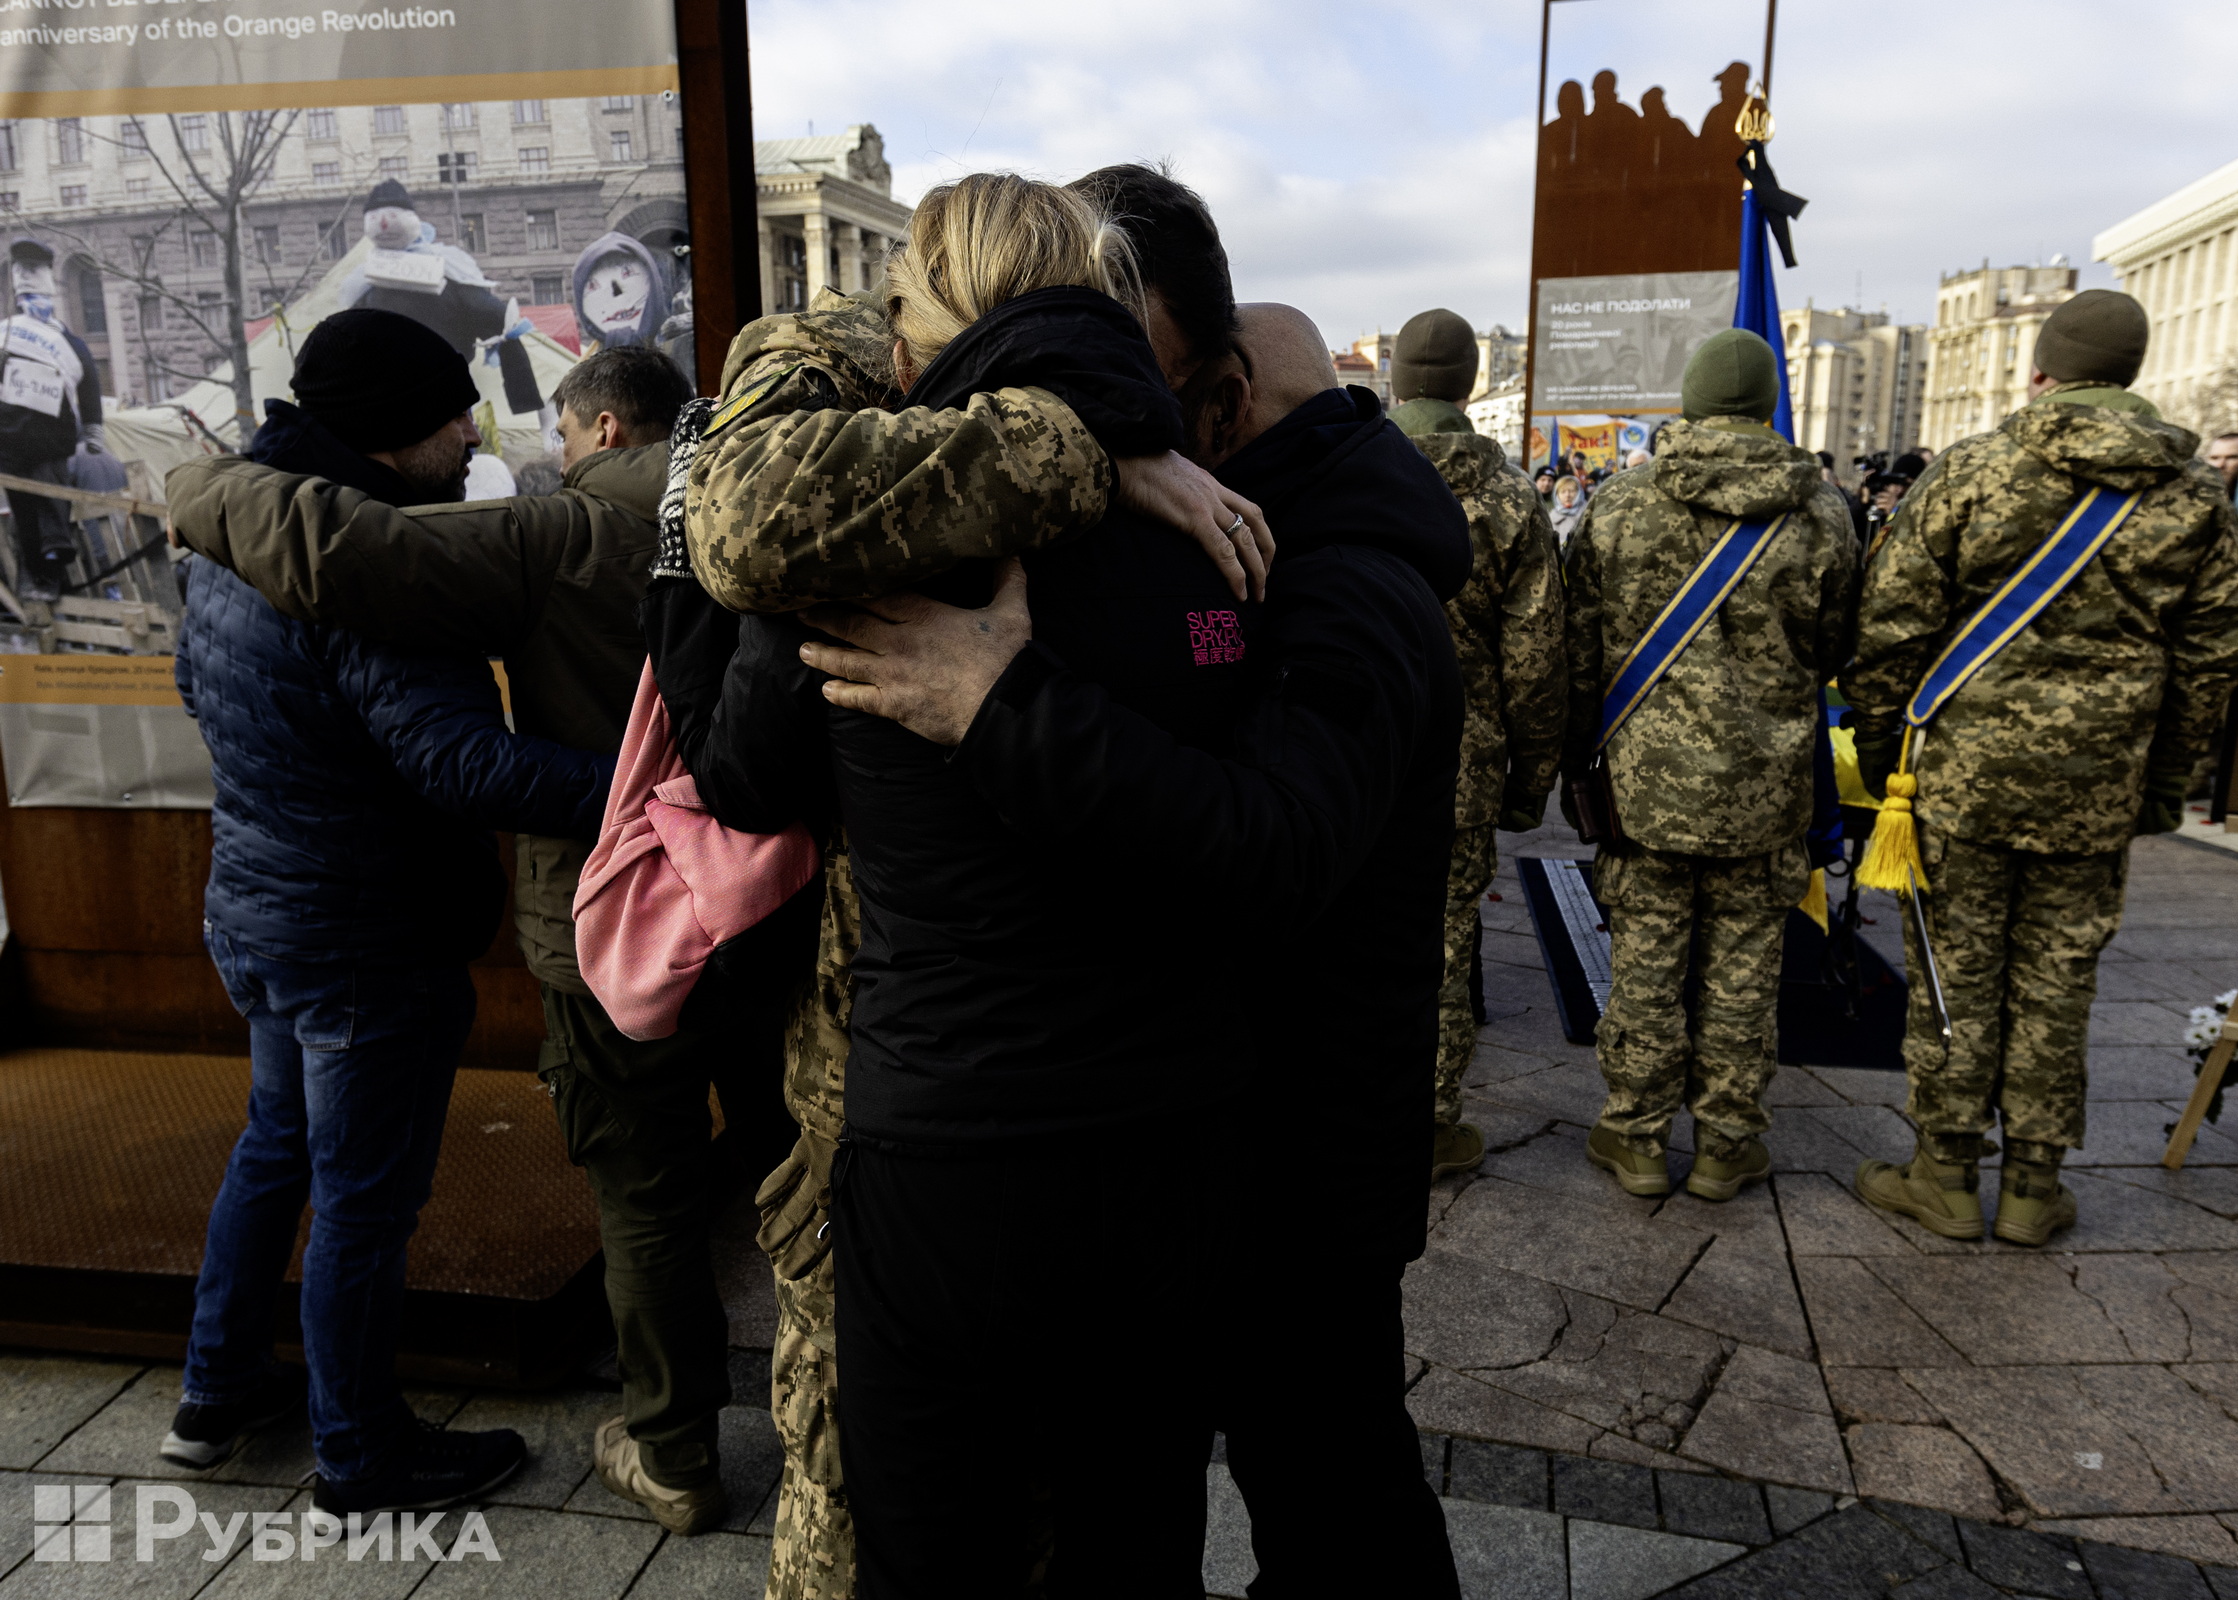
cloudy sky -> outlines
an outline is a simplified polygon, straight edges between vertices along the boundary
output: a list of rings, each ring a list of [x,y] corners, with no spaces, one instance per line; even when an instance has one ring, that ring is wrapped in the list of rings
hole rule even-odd
[[[1165,157],[1208,198],[1224,230],[1240,295],[1298,303],[1337,345],[1441,303],[1482,324],[1525,319],[1539,4],[1525,0],[750,0],[756,127],[764,139],[871,122],[883,133],[902,199],[964,171],[997,168],[1062,179],[1116,159]],[[2238,11],[2226,0],[1787,0],[1774,57],[1775,163],[1784,186],[1812,201],[1795,232],[1800,266],[1782,275],[1781,302],[1885,306],[1904,321],[1930,318],[1938,272],[2069,255],[2093,283],[2113,280],[2088,262],[2092,234],[2238,155]],[[1612,67],[1627,102],[1660,82],[1673,112],[1698,124],[1720,66],[1761,55],[1764,0],[1565,0],[1555,6],[1550,85]]]

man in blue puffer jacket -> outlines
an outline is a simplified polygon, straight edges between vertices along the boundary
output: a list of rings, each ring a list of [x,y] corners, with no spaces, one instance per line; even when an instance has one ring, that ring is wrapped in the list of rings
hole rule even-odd
[[[284,616],[226,568],[196,559],[187,571],[177,684],[214,757],[213,864],[205,902],[205,941],[232,1000],[251,1025],[250,1115],[211,1213],[180,1407],[162,1454],[191,1468],[215,1465],[251,1430],[291,1411],[301,1387],[273,1365],[274,1305],[307,1199],[316,1213],[303,1259],[301,1316],[318,1475],[314,1505],[336,1515],[443,1506],[495,1486],[525,1460],[524,1441],[510,1430],[454,1434],[419,1423],[393,1373],[407,1244],[430,1188],[457,1063],[476,1008],[467,963],[492,940],[505,894],[492,828],[591,839],[598,830],[614,759],[509,733],[489,665],[475,657],[406,652]],[[440,337],[394,312],[352,309],[328,318],[304,342],[293,382],[300,405],[272,402],[249,456],[398,506],[459,499],[477,434],[468,413],[477,396],[465,363]]]

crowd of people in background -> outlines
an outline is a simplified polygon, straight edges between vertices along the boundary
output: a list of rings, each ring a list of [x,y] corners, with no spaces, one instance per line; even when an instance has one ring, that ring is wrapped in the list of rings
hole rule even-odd
[[[2076,1217],[2059,1162],[2082,1141],[2083,1027],[2133,835],[2164,831],[2238,676],[2238,435],[2199,444],[2128,390],[2146,342],[2137,302],[2092,290],[2046,321],[2029,405],[1988,435],[1868,465],[1860,497],[1776,431],[1777,358],[1753,332],[1717,333],[1687,363],[1682,412],[1613,471],[1573,454],[1528,476],[1460,410],[1478,363],[1469,322],[1442,308],[1409,319],[1392,360],[1394,408],[1339,382],[1321,333],[1293,307],[1238,302],[1211,212],[1166,172],[1124,164],[1061,186],[983,173],[928,192],[876,290],[756,321],[737,336],[711,400],[657,346],[615,343],[576,366],[554,394],[565,470],[555,491],[468,501],[475,386],[453,341],[366,304],[320,323],[250,447],[170,475],[174,535],[192,552],[178,679],[217,773],[207,943],[254,1042],[251,1115],[212,1213],[171,1460],[208,1468],[303,1401],[306,1379],[273,1359],[274,1304],[307,1201],[302,1308],[318,1512],[339,1520],[484,1496],[528,1458],[517,1433],[436,1429],[414,1416],[393,1372],[406,1250],[430,1181],[474,994],[466,972],[505,904],[493,829],[516,834],[515,929],[544,998],[542,1079],[598,1203],[622,1397],[592,1446],[602,1483],[680,1535],[723,1521],[720,1412],[732,1397],[710,1230],[733,1177],[753,1182],[779,1305],[770,1408],[784,1451],[769,1596],[1201,1595],[1205,1468],[1216,1430],[1251,1516],[1258,1594],[1458,1596],[1453,1560],[1406,1409],[1399,1280],[1425,1246],[1424,1185],[1482,1162],[1462,1083],[1485,1011],[1480,912],[1502,833],[1540,827],[1552,798],[1590,844],[1613,970],[1597,1051],[1608,1094],[1585,1157],[1632,1195],[1668,1194],[1673,1119],[1694,1118],[1688,1192],[1716,1204],[1765,1177],[1783,928],[1832,846],[1817,771],[1840,739],[1928,901],[1945,1009],[1916,984],[1906,1048],[1914,1154],[1859,1169],[1859,1195],[1953,1239],[1982,1236],[1979,1163],[2003,1123],[1998,1237],[2040,1246]],[[1983,647],[1983,607],[2034,553],[2028,615]],[[584,909],[623,870],[653,873],[617,917]],[[506,662],[511,727],[485,661]]]

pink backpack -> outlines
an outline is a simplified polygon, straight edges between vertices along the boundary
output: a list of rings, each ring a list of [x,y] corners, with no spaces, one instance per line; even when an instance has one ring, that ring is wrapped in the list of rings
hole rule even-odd
[[[800,823],[776,834],[745,834],[725,827],[706,809],[676,750],[662,697],[648,661],[637,690],[597,843],[587,860],[573,904],[580,971],[622,1033],[638,1040],[672,1036],[685,1003],[716,948],[761,923],[816,878],[821,865],[816,843]]]

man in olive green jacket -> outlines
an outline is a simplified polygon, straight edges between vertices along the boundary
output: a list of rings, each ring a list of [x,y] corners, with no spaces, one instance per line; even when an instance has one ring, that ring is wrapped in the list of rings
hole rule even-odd
[[[286,615],[415,648],[473,651],[504,657],[516,729],[598,752],[618,750],[646,654],[637,615],[656,541],[654,519],[667,479],[667,429],[690,392],[679,370],[656,350],[613,348],[578,364],[555,392],[567,466],[559,494],[398,510],[321,479],[290,475],[232,456],[188,463],[166,479],[173,525],[186,547],[232,568]],[[572,902],[588,848],[575,841],[517,838],[516,933],[543,995],[548,1034],[541,1066],[572,1158],[585,1167],[598,1199],[625,1412],[599,1429],[598,1466],[610,1489],[646,1505],[664,1525],[687,1533],[720,1521],[719,1412],[729,1399],[727,1325],[712,1270],[710,1231],[717,1187],[707,1090],[715,1083],[747,1170],[765,1171],[790,1141],[776,1093],[775,1037],[757,1055],[735,1039],[681,1031],[666,1040],[634,1041],[620,1034],[583,981],[576,960]]]
[[[1760,556],[1605,747],[1623,845],[1601,850],[1593,884],[1610,917],[1612,984],[1596,1041],[1609,1096],[1588,1144],[1589,1157],[1635,1195],[1667,1194],[1665,1137],[1682,1100],[1694,1116],[1696,1156],[1686,1187],[1701,1199],[1726,1200],[1770,1170],[1761,1095],[1774,1072],[1776,1007],[1786,915],[1806,891],[1821,689],[1847,660],[1856,596],[1857,546],[1846,509],[1815,458],[1768,427],[1779,392],[1775,357],[1762,338],[1737,328],[1712,336],[1687,365],[1683,420],[1665,425],[1652,463],[1624,471],[1602,485],[1569,549],[1568,642],[1572,695],[1563,769],[1572,778],[1584,773],[1599,740],[1604,698],[1625,662],[1706,555],[1738,520],[1787,516]],[[1685,994],[1690,968],[1699,985],[1691,1018]]]
[[[1445,608],[1466,690],[1446,921],[1445,973],[1441,996],[1430,1178],[1475,1169],[1486,1149],[1481,1131],[1462,1120],[1462,1085],[1480,1026],[1482,898],[1496,875],[1496,830],[1527,831],[1538,826],[1558,771],[1567,701],[1563,588],[1551,522],[1529,483],[1508,461],[1499,443],[1478,434],[1459,405],[1478,375],[1478,349],[1473,329],[1457,314],[1442,309],[1419,313],[1401,328],[1392,360],[1393,421],[1433,463],[1468,515],[1473,551],[1469,581]]]
[[[2005,1132],[1996,1237],[2035,1246],[2075,1220],[2074,1195],[2057,1181],[2064,1152],[2083,1145],[2088,1031],[2098,958],[2120,925],[2131,836],[2176,829],[2193,765],[2214,732],[2238,674],[2238,522],[2213,470],[2192,458],[2198,440],[2127,389],[2144,359],[2149,323],[2135,299],[2092,289],[2059,306],[2038,336],[2030,402],[1995,429],[1948,447],[1907,495],[1866,577],[1855,662],[1842,681],[1856,712],[1861,773],[1876,794],[1896,767],[1907,702],[1963,625],[2030,558],[2093,485],[2140,501],[2086,566],[1913,736],[1914,806],[1926,880],[1924,903],[1952,1035],[1944,1046],[1923,983],[1914,982],[1905,1053],[1918,1146],[1910,1163],[1864,1162],[1856,1179],[1862,1197],[1951,1238],[1982,1236],[1977,1164],[1999,1116]],[[1925,971],[1911,921],[1905,922],[1910,971]]]

